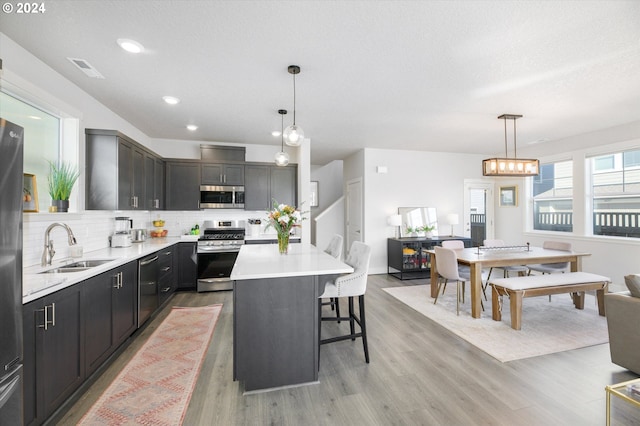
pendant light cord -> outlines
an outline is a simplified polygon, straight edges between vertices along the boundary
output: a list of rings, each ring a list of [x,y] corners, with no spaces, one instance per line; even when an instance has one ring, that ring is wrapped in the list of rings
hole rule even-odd
[[[284,124],[283,126],[284,115],[285,114],[281,113],[281,152],[284,152],[284,134],[283,136],[284,130]]]
[[[293,87],[294,103],[293,108],[294,106],[293,113],[293,125],[295,125],[296,121],[296,92],[295,75],[296,75],[294,72],[293,77]]]

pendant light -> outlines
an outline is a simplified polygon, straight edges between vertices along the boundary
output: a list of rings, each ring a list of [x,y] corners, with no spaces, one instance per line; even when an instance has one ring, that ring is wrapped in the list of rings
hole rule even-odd
[[[517,159],[516,132],[516,120],[522,117],[522,115],[508,114],[504,114],[497,117],[504,120],[505,134],[505,158],[492,158],[483,160],[483,176],[537,176],[539,173],[539,160],[535,159]],[[507,120],[513,120],[514,146],[514,158],[508,158],[507,149]]]
[[[285,143],[290,146],[300,146],[304,137],[304,132],[301,127],[296,125],[296,101],[295,78],[296,74],[300,74],[300,67],[296,65],[290,65],[288,68],[288,72],[293,75],[293,98],[294,102],[293,107],[293,123],[290,127],[289,125],[284,132]]]
[[[281,116],[281,151],[275,154],[275,162],[277,166],[284,166],[288,165],[289,161],[289,154],[284,151],[284,135],[283,131],[284,127],[284,115],[287,114],[287,110],[280,109],[278,112]]]

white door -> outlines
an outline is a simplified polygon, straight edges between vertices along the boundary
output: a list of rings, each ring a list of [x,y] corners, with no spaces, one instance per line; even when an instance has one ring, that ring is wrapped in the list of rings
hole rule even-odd
[[[465,236],[472,238],[472,246],[482,245],[484,239],[490,239],[494,238],[494,186],[493,182],[468,179],[465,179],[464,186],[465,195],[464,204],[464,212]]]
[[[363,217],[362,178],[358,178],[347,182],[346,205],[346,236],[346,249],[349,250],[353,241],[363,241],[363,232],[362,227]]]

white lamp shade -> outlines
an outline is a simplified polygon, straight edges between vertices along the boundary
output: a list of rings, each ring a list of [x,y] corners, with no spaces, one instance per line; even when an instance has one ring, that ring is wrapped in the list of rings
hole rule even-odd
[[[285,129],[283,134],[285,142],[288,146],[300,146],[302,142],[304,137],[304,133],[303,129],[299,126],[294,124],[294,125],[289,126]]]
[[[459,215],[456,213],[451,213],[447,215],[447,220],[450,225],[458,225],[459,223]]]
[[[387,218],[387,224],[390,226],[395,226],[395,227],[403,225],[402,224],[402,219],[401,215],[397,214],[396,215],[392,215]]]

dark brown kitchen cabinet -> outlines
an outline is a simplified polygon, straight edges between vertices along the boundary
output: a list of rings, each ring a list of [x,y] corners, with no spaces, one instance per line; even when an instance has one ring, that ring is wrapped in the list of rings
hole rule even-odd
[[[226,185],[233,186],[244,185],[244,164],[213,164],[203,163],[201,167],[201,183],[204,185]]]
[[[199,189],[201,176],[201,163],[194,161],[167,160],[165,163],[165,174],[166,178],[165,189],[165,206],[166,210],[199,210],[200,193]]]
[[[197,282],[197,242],[182,242],[177,244],[177,287],[181,289],[189,289],[196,288]]]
[[[42,424],[81,384],[85,377],[83,344],[84,346],[84,335],[81,315],[82,309],[82,284],[76,284],[24,305],[23,309],[24,345],[24,424]]]
[[[137,262],[131,262],[125,265],[91,278],[83,282],[83,312],[85,339],[85,370],[87,377],[108,358],[137,328]]]
[[[263,164],[252,164],[246,163],[245,168],[245,210],[268,210],[272,208],[273,200],[283,204],[296,205],[297,197],[297,166],[290,166],[282,167]]]
[[[147,158],[161,159],[156,155],[125,135],[114,130],[86,129],[86,210],[125,210],[148,209],[149,205],[147,199],[157,199],[155,177],[156,179],[155,164],[148,163]],[[147,169],[153,166],[153,171]]]
[[[176,256],[174,256],[174,252],[177,248],[177,244],[157,252],[158,258],[159,277],[158,282],[158,303],[161,307],[165,301],[174,293],[177,287],[176,283],[176,279],[174,271],[175,269],[174,264]]]
[[[146,196],[145,201],[145,210],[160,210],[164,209],[164,161],[159,158],[149,153],[145,153],[144,160],[144,169],[145,191]]]

